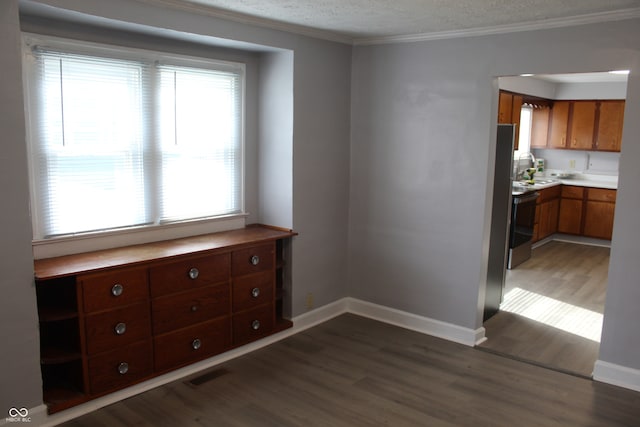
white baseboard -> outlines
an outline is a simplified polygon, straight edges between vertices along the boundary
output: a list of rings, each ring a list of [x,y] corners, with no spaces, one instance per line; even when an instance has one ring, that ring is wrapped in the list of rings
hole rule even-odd
[[[629,389],[636,391],[640,391],[640,370],[634,369],[600,360],[597,360],[594,367],[593,376],[593,380]]]
[[[185,378],[266,346],[303,331],[345,313],[351,313],[415,331],[463,344],[473,346],[484,339],[485,329],[481,328],[474,330],[387,307],[352,298],[343,298],[339,300],[298,316],[292,319],[294,326],[284,331],[238,348],[141,383],[82,404],[52,415],[46,416],[46,408],[39,420],[40,424],[31,424],[41,427],[51,427],[81,416],[106,406],[168,383]]]
[[[351,313],[415,331],[440,338],[469,346],[474,346],[485,339],[485,329],[482,327],[476,330],[466,328],[426,317],[352,298],[346,298],[347,302],[347,311]]]

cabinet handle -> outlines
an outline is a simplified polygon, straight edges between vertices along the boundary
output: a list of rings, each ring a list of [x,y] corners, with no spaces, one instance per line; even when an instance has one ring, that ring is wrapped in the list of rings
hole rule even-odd
[[[251,294],[253,298],[257,298],[260,294],[260,289],[256,287],[252,289]]]
[[[199,308],[195,305],[194,305],[192,306],[191,307],[191,312],[196,312],[198,309]]]
[[[114,329],[116,334],[119,335],[123,335],[126,331],[126,324],[122,322],[121,322],[117,324]]]
[[[255,266],[259,264],[260,260],[259,256],[257,255],[253,255],[250,259],[250,263]]]
[[[260,327],[260,321],[258,320],[254,320],[251,325],[252,329],[257,331]]]
[[[128,372],[129,368],[129,367],[128,363],[124,362],[123,362],[118,365],[118,372],[122,375],[126,374]]]
[[[193,280],[197,279],[199,275],[199,270],[196,268],[191,268],[188,273],[189,277]]]
[[[196,350],[200,349],[202,344],[200,339],[194,339],[192,343],[192,347],[195,351]]]
[[[118,284],[114,284],[111,290],[112,295],[116,297],[122,295],[124,288],[122,284],[116,283]]]

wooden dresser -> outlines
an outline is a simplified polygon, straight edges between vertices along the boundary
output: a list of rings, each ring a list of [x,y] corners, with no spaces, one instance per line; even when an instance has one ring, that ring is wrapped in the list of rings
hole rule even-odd
[[[293,231],[254,224],[243,229],[193,237],[39,260],[35,262],[36,288],[40,321],[42,378],[44,399],[50,414],[212,356],[291,327],[292,323],[283,317],[283,297],[288,279],[285,264]]]

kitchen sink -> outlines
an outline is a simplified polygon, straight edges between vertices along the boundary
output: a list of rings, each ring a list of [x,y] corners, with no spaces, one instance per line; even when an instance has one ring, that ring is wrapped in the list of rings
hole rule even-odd
[[[534,183],[542,185],[547,184],[558,182],[558,180],[556,179],[534,179]]]
[[[534,179],[532,184],[529,180],[515,181],[512,184],[512,195],[519,195],[538,190],[559,182],[557,179],[547,178],[540,179]]]
[[[550,184],[558,182],[559,181],[557,179],[547,178],[544,179],[534,179],[532,184],[529,180],[515,181],[513,183],[514,186],[526,186],[539,185],[543,185]]]

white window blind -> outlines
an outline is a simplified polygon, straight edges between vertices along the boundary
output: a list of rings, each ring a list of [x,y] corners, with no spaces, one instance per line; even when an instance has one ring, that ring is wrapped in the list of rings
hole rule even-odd
[[[186,217],[206,217],[210,212],[229,213],[237,212],[241,191],[242,178],[240,174],[242,161],[241,144],[241,93],[239,76],[227,73],[199,69],[161,65],[159,69],[160,76],[159,103],[159,134],[161,149],[161,183],[160,200],[161,220],[169,221]],[[199,185],[190,185],[194,182],[212,183],[210,197],[205,197]]]
[[[29,94],[27,101],[30,127],[29,140],[31,154],[32,210],[35,239],[73,234],[212,217],[243,212],[243,66],[239,64],[207,62],[203,68],[179,65],[159,65],[168,57],[150,53],[139,59],[130,59],[135,55],[128,51],[120,57],[110,48],[87,47],[88,54],[68,51],[63,48],[33,47],[27,43],[25,53],[26,82]],[[171,62],[180,64],[180,59],[171,55]],[[184,63],[203,62],[185,59]]]

